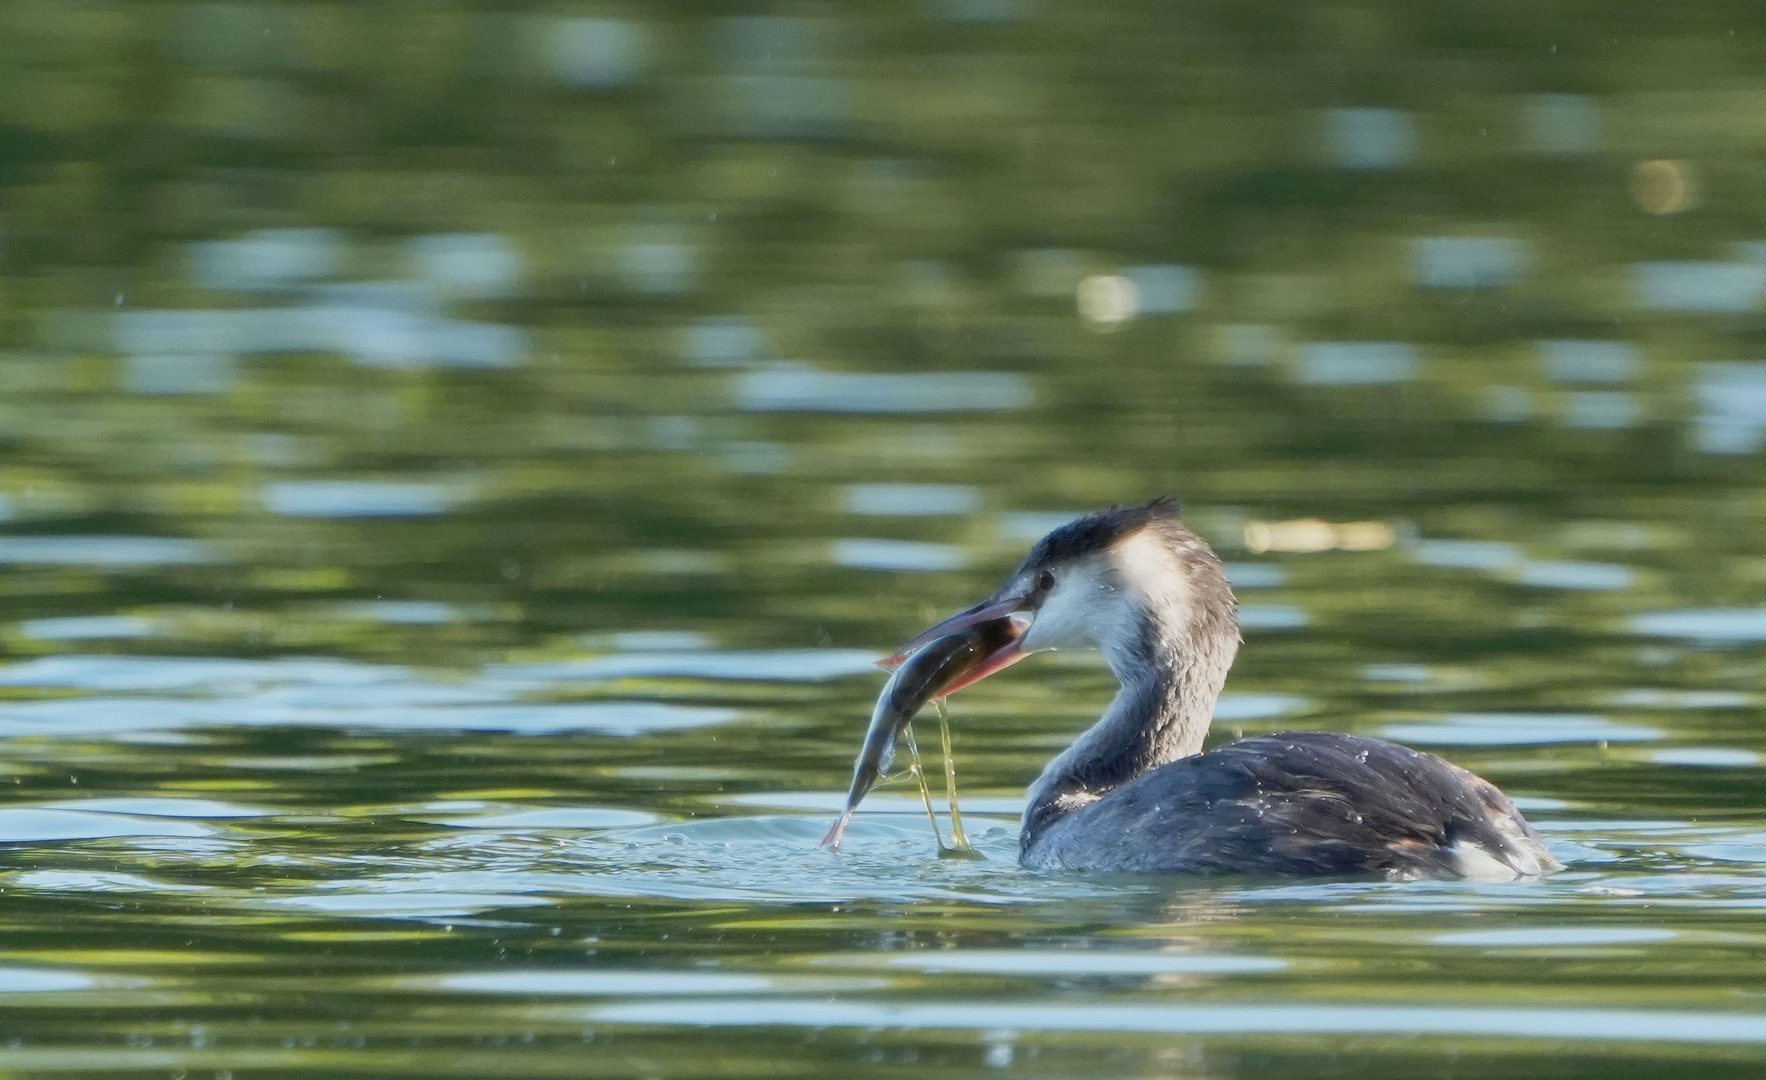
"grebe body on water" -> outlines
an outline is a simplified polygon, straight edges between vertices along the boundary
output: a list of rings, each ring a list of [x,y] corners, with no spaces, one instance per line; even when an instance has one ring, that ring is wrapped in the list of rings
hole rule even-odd
[[[909,688],[892,679],[889,694],[917,693],[920,704],[992,674],[1028,653],[1059,648],[1099,648],[1121,687],[1101,718],[1043,770],[1029,789],[1020,842],[1021,864],[1044,870],[1355,876],[1517,878],[1555,870],[1559,864],[1510,799],[1489,782],[1438,757],[1377,739],[1327,732],[1293,732],[1243,739],[1204,753],[1202,744],[1240,640],[1234,597],[1215,553],[1179,520],[1177,503],[1165,499],[1089,515],[1048,533],[992,597],[920,634],[896,655],[929,674]],[[972,660],[921,659],[940,650]],[[856,778],[850,810],[868,787]]]

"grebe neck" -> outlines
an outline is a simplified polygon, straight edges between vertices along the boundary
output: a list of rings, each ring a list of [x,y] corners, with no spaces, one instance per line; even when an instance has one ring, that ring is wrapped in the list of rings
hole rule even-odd
[[[1140,606],[1131,632],[1118,641],[1104,643],[1104,654],[1121,687],[1100,719],[1048,765],[1029,790],[1020,843],[1026,850],[1040,833],[1062,817],[1103,797],[1115,788],[1149,770],[1200,752],[1239,641],[1234,600],[1211,553],[1201,587],[1183,590],[1192,603]]]

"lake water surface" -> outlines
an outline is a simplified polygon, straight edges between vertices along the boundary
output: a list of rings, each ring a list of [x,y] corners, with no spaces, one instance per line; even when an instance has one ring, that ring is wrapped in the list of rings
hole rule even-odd
[[[58,4],[0,4],[0,329],[0,1070],[10,1076],[907,1077],[1757,1077],[1766,1058],[1766,174],[1759,161],[1766,33],[1746,3],[1521,7],[941,0],[879,7],[579,4]],[[980,862],[939,861],[913,788],[896,782],[867,800],[838,856],[816,846],[839,806],[880,675],[871,662],[922,626],[983,596],[1038,535],[1081,511],[1170,491],[1230,565],[1246,634],[1214,737],[1312,727],[1386,736],[1448,756],[1513,793],[1567,866],[1546,880],[1503,884],[1130,879],[1025,873],[1014,863],[1023,785],[1102,709],[1114,686],[1095,658],[1041,656],[952,700],[956,757]]]

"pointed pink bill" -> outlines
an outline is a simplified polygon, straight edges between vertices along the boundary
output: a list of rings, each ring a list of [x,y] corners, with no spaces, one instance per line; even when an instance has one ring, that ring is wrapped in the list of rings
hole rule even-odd
[[[1024,609],[1025,598],[1013,596],[1002,599],[990,599],[943,620],[911,639],[890,656],[878,662],[878,666],[889,669],[899,666],[916,650],[929,642],[980,624],[1009,616]],[[967,679],[962,685],[967,685],[976,679]]]
[[[1030,655],[1019,647],[1019,641],[1015,639],[1008,644],[988,655],[985,659],[956,678],[939,690],[934,699],[941,699],[978,682]]]

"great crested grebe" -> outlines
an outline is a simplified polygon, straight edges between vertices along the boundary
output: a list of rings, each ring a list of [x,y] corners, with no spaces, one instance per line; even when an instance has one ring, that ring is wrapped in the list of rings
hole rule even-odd
[[[1161,497],[1145,504],[1091,514],[1048,533],[993,596],[919,634],[895,656],[908,662],[886,688],[854,778],[847,815],[877,778],[875,742],[892,736],[919,705],[977,681],[1030,653],[1059,648],[1099,648],[1121,686],[1101,718],[1049,764],[1029,789],[1020,840],[1020,862],[1029,869],[1294,875],[1512,878],[1539,875],[1560,865],[1508,797],[1487,781],[1439,757],[1373,738],[1305,730],[1243,739],[1204,753],[1201,748],[1240,639],[1234,598],[1218,558],[1179,518],[1177,502]],[[846,816],[829,837],[837,843]]]

